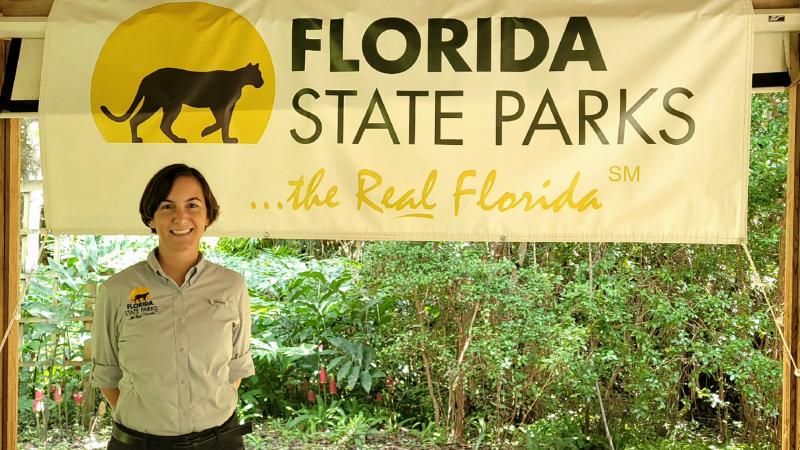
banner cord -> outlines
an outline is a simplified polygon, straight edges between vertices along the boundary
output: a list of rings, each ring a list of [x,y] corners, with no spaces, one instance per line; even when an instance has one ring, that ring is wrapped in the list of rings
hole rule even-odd
[[[785,353],[788,357],[791,363],[793,370],[794,377],[800,377],[800,370],[797,365],[795,360],[783,333],[783,327],[778,319],[771,301],[765,291],[765,286],[762,280],[762,278],[755,264],[746,241],[742,245],[748,260],[751,272],[754,274],[755,278],[754,283],[757,291],[766,301],[770,313],[780,337],[783,347]]]

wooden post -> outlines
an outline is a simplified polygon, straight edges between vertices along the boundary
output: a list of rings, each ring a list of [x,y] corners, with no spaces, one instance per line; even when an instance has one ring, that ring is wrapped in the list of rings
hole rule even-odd
[[[14,317],[19,298],[20,209],[20,132],[19,121],[15,119],[0,119],[0,146],[2,153],[0,160],[0,235],[0,271],[3,281],[0,290],[0,339],[8,331],[9,335],[0,355],[0,449],[15,449],[17,445],[17,423],[19,352],[19,329]],[[0,80],[2,76],[7,46],[5,42],[0,47]]]
[[[800,276],[798,263],[800,244],[800,166],[800,144],[798,140],[800,129],[798,118],[800,114],[800,92],[796,84],[789,89],[790,114],[789,121],[789,139],[787,172],[785,228],[785,248],[783,265],[784,281],[784,334],[789,350],[795,361],[800,360],[800,346],[798,324],[800,300],[798,297],[799,293]],[[782,414],[781,429],[783,450],[793,450],[797,448],[798,438],[798,379],[795,375],[789,355],[784,352]],[[798,51],[798,34],[793,32],[790,36],[789,68],[791,79],[796,83],[800,76],[800,57]]]
[[[17,419],[19,358],[18,353],[19,341],[18,326],[14,320],[19,297],[19,260],[20,228],[19,201],[20,197],[19,186],[20,173],[19,160],[19,125],[18,120],[5,119],[0,121],[0,144],[3,148],[2,169],[2,198],[0,216],[2,220],[2,235],[0,239],[2,251],[2,263],[3,285],[0,291],[0,327],[5,335],[7,325],[11,327],[8,338],[0,356],[0,377],[2,381],[0,388],[0,406],[2,419],[2,449],[15,449],[17,445]]]
[[[3,449],[15,449],[17,444],[18,350],[19,341],[18,326],[14,319],[19,297],[19,280],[20,208],[19,201],[20,197],[19,136],[19,120],[3,119],[0,123],[0,144],[3,150],[0,165],[0,174],[2,178],[2,189],[0,189],[0,216],[2,220],[2,231],[0,235],[0,248],[2,252],[0,263],[3,279],[3,284],[0,290],[0,329],[4,335],[9,324],[11,328],[5,345],[0,354],[0,378],[3,382],[0,386],[0,426],[2,430],[2,441],[0,445]]]

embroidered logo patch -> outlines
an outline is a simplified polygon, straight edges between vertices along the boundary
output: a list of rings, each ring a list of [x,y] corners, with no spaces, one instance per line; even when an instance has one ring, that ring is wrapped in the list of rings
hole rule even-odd
[[[149,289],[145,287],[137,287],[132,290],[129,295],[129,300],[124,315],[128,320],[138,319],[145,316],[153,315],[158,313],[158,306],[153,303]]]

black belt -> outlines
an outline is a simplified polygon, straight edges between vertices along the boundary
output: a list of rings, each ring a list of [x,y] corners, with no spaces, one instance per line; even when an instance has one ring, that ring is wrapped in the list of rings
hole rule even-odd
[[[220,427],[206,435],[185,441],[164,440],[159,436],[142,434],[142,436],[133,435],[120,428],[115,422],[111,434],[114,439],[122,443],[138,448],[153,450],[180,450],[184,449],[201,450],[215,450],[219,444],[223,443],[229,438],[236,436],[242,436],[252,432],[252,423],[248,422],[231,428],[222,429]]]

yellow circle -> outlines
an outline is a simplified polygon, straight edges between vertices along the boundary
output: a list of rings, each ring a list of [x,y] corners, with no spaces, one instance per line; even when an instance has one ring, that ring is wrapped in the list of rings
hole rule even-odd
[[[247,19],[230,9],[198,2],[164,4],[141,11],[118,25],[105,42],[94,69],[91,86],[91,110],[96,124],[106,142],[130,143],[139,140],[146,143],[188,142],[193,143],[219,143],[223,142],[258,143],[265,130],[272,110],[275,93],[275,78],[273,65],[267,46],[259,33]],[[134,136],[131,123],[139,123]],[[227,127],[229,140],[223,137],[223,130]],[[171,117],[175,117],[170,126],[164,125]],[[142,97],[132,105],[140,92]],[[129,118],[124,116],[132,108]]]
[[[150,293],[149,289],[145,287],[137,287],[132,290],[129,295],[129,302],[135,303],[145,301],[149,299]]]

